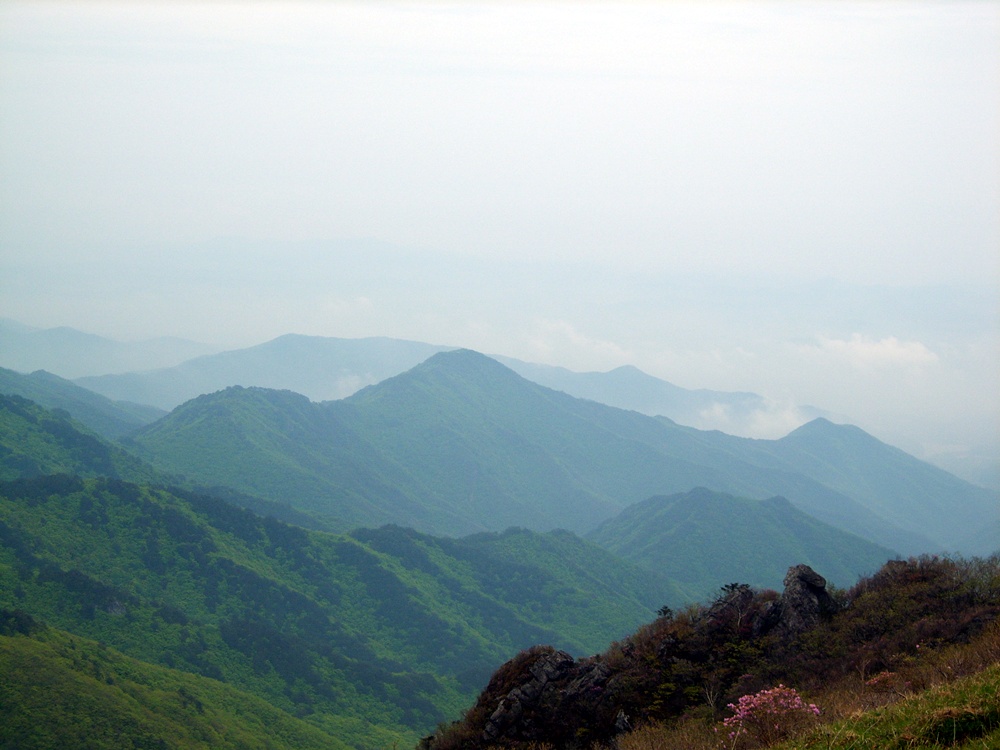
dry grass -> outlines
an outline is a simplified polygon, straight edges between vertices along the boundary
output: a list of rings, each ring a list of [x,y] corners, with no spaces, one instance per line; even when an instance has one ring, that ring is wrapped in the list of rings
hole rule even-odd
[[[1000,621],[995,621],[971,643],[952,645],[936,651],[927,650],[917,656],[901,657],[895,670],[871,675],[860,672],[843,678],[808,697],[822,708],[821,730],[808,733],[809,741],[803,743],[810,747],[865,747],[863,733],[858,727],[873,721],[888,707],[932,689],[936,690],[939,700],[948,701],[950,684],[1000,663]],[[685,718],[671,725],[652,724],[640,727],[618,739],[617,750],[727,750],[734,746],[719,722],[700,718]],[[950,746],[966,724],[973,723],[983,714],[983,706],[964,705],[956,693],[955,704],[938,707],[928,714],[921,730],[910,737],[904,730],[897,735],[898,747]],[[788,748],[797,747],[795,739],[780,746]],[[981,747],[972,741],[969,747]]]

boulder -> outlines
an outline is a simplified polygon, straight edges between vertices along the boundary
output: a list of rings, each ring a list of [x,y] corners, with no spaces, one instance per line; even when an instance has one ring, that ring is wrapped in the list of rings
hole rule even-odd
[[[530,742],[564,744],[567,740],[562,730],[588,724],[610,712],[602,707],[606,684],[613,673],[604,662],[588,660],[577,662],[564,651],[553,651],[539,654],[521,669],[512,688],[495,703],[484,726],[481,738],[486,744],[504,744],[516,742]],[[609,714],[608,726],[597,729],[602,734],[616,734],[628,726],[628,718],[620,710]],[[557,726],[553,719],[560,716],[562,726]]]
[[[780,612],[777,625],[786,635],[796,635],[815,626],[824,618],[835,613],[838,605],[826,589],[826,580],[806,564],[790,567],[784,579],[784,591],[780,600]]]

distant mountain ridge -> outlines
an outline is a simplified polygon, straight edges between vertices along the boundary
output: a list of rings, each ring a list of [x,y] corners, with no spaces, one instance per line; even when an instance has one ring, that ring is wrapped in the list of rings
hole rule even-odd
[[[253,347],[209,354],[171,367],[156,370],[79,378],[76,383],[112,399],[151,404],[167,411],[199,395],[214,392],[233,385],[254,386],[299,392],[314,401],[342,399],[365,387],[408,370],[438,352],[455,348],[383,337],[352,339],[288,334]],[[531,363],[509,357],[493,357],[528,380],[574,396],[654,416],[665,415],[675,421],[702,429],[715,429],[742,434],[768,416],[772,406],[759,394],[682,388],[628,365],[605,372],[574,372],[564,368]],[[827,414],[812,407],[799,408],[801,420]]]
[[[730,434],[748,435],[759,431],[762,422],[768,420],[774,408],[763,396],[749,392],[729,392],[706,389],[686,389],[650,375],[631,365],[621,366],[606,372],[575,372],[565,368],[531,363],[507,357],[495,357],[526,379],[570,395],[653,416],[665,416],[678,423],[704,430],[717,429]],[[830,416],[828,412],[809,406],[798,406],[795,411],[802,421],[822,416]]]
[[[0,365],[23,373],[43,369],[66,378],[85,377],[78,383],[113,400],[147,404],[167,411],[191,398],[235,385],[295,390],[317,401],[343,398],[364,386],[402,372],[436,352],[455,348],[387,338],[349,339],[291,334],[249,348],[219,352],[216,346],[205,359],[204,352],[179,349],[172,344],[190,345],[182,340],[158,339],[130,345],[103,339],[96,348],[81,340],[92,335],[66,328],[43,331],[8,320],[0,320]],[[683,388],[627,365],[605,372],[574,372],[561,367],[532,363],[508,357],[494,356],[527,379],[571,395],[654,416],[661,415],[685,425],[747,437],[774,438],[819,416],[842,424],[853,420],[810,405],[771,402],[758,394]],[[969,454],[936,454],[928,460],[977,484],[999,490],[991,449],[981,446]],[[160,344],[169,354],[164,362],[147,357],[126,367],[113,350],[139,351],[147,344]],[[24,341],[39,336],[46,338],[45,357],[22,357]],[[85,357],[87,373],[76,372],[79,356]],[[416,358],[406,348],[419,347]],[[347,345],[341,354],[330,350]]]
[[[169,410],[195,397],[236,385],[296,391],[315,401],[341,399],[360,389],[405,371],[447,347],[383,337],[348,339],[288,334],[259,345],[202,356],[171,367],[146,372],[86,377],[77,379],[77,384],[113,399],[146,403]]]
[[[45,370],[68,379],[86,376],[135,371],[171,366],[192,358],[217,351],[218,347],[173,337],[163,337],[127,343],[66,327],[38,329],[5,319],[0,319],[0,366],[24,373]]]
[[[780,494],[811,516],[902,553],[961,549],[971,531],[997,513],[997,497],[890,448],[859,430],[819,422],[820,443],[861,442],[871,456],[855,476],[842,465],[834,487],[820,480],[826,476],[809,456],[823,445],[803,450],[795,437],[785,442],[746,439],[683,427],[670,422],[580,399],[531,383],[492,359],[467,349],[440,353],[403,374],[364,389],[342,401],[314,405],[302,396],[260,389],[232,389],[198,398],[136,434],[135,447],[151,462],[197,481],[219,481],[267,498],[296,504],[302,510],[329,512],[348,528],[396,521],[433,533],[458,534],[523,525],[541,530],[561,527],[583,533],[632,504],[655,495],[685,492],[698,486],[758,500]],[[873,507],[879,502],[915,510],[894,512],[895,524]],[[931,491],[943,474],[950,494],[939,500]],[[944,513],[930,529],[921,520],[929,514]],[[875,499],[867,488],[880,482],[883,488]]]

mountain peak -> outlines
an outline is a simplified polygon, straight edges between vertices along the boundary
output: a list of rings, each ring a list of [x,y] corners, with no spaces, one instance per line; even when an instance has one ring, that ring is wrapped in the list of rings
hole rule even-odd
[[[433,372],[444,373],[466,377],[478,377],[487,376],[493,378],[500,376],[518,380],[523,380],[515,372],[491,357],[471,349],[456,349],[436,353],[410,371],[412,373]]]
[[[789,432],[784,438],[799,438],[816,436],[851,435],[858,437],[864,436],[874,440],[874,438],[862,429],[854,425],[835,423],[824,417],[818,417]]]

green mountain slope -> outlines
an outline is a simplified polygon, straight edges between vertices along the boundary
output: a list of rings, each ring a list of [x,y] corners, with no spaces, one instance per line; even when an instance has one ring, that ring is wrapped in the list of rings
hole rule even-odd
[[[409,568],[430,572],[447,590],[442,597],[501,602],[514,606],[524,620],[559,634],[568,651],[590,653],[614,633],[623,633],[623,624],[642,612],[654,612],[666,603],[675,605],[687,602],[685,592],[660,573],[640,568],[567,531],[555,531],[542,534],[515,527],[500,533],[484,533],[456,539],[436,537],[389,525],[376,530],[364,529],[352,532],[351,536],[380,552],[393,556]],[[538,634],[526,632],[512,641],[535,642]],[[587,620],[579,619],[579,607],[587,606]]]
[[[433,531],[475,532],[483,527],[464,520],[460,512],[417,500],[421,494],[433,497],[433,490],[421,486],[414,476],[380,452],[341,417],[339,410],[311,402],[297,393],[256,388],[231,387],[221,392],[199,397],[175,409],[169,416],[142,430],[124,444],[164,470],[205,485],[226,485],[247,493],[291,505],[320,519],[326,528],[338,530],[395,523]]]
[[[551,640],[576,653],[593,652],[645,619],[672,594],[669,586],[577,538],[548,538],[520,531],[525,559],[514,560],[503,542],[438,540],[393,528],[340,536],[308,531],[259,517],[214,498],[103,478],[87,479],[58,475],[0,483],[0,608],[24,610],[34,618],[81,636],[105,643],[135,658],[224,681],[361,748],[412,741],[458,711],[497,663],[529,644]],[[560,566],[550,564],[555,545],[571,551]]]
[[[907,552],[940,548],[940,542],[889,523],[861,501],[754,450],[755,441],[681,427],[671,422],[579,399],[531,383],[495,361],[472,351],[460,350],[438,354],[409,371],[336,402],[321,404],[260,389],[231,389],[195,399],[135,435],[132,446],[155,465],[202,483],[230,483],[238,489],[340,519],[341,528],[400,523],[431,533],[463,534],[518,525],[540,530],[564,528],[583,534],[631,504],[654,495],[685,492],[698,485],[744,497],[764,498],[781,494],[810,515],[880,544]]]
[[[820,417],[777,440],[747,440],[717,433],[691,433],[694,438],[724,448],[744,461],[772,471],[793,472],[855,499],[880,518],[909,533],[933,537],[937,546],[925,550],[956,551],[966,554],[988,554],[996,550],[996,541],[982,535],[982,529],[1000,526],[1000,493],[971,484],[880,441],[853,425],[838,425]],[[837,519],[813,513],[823,520],[859,533]],[[897,544],[897,549],[914,553],[919,549]],[[861,533],[866,537],[885,544],[885,540]]]
[[[840,586],[848,586],[864,574],[869,574],[895,556],[891,551],[825,524],[796,509],[784,498],[776,497],[760,501],[743,499],[698,488],[687,493],[652,498],[633,505],[586,536],[620,557],[652,570],[661,572],[685,587],[689,600],[703,600],[723,583],[738,581],[758,587],[779,589],[789,567],[805,563],[826,573],[827,579]]]
[[[156,408],[133,403],[113,401],[48,372],[40,370],[27,375],[0,367],[0,393],[21,396],[49,409],[61,409],[69,413],[74,419],[105,438],[116,439],[164,416],[165,412]]]
[[[0,395],[0,480],[46,474],[61,473],[126,478],[138,481],[152,481],[160,475],[134,456],[88,432],[72,420],[66,412],[47,410],[33,402],[16,395]]]
[[[35,623],[25,614],[0,610],[0,746],[22,750],[86,747],[96,750],[190,748],[245,750],[251,748],[274,750],[345,750],[348,746],[334,736],[280,710],[254,696],[209,679],[148,664],[125,656],[110,647]]]
[[[947,549],[972,554],[989,554],[995,550],[1000,541],[984,544],[976,540],[976,533],[984,526],[997,526],[1000,522],[1000,493],[973,485],[882,442],[855,426],[835,424],[818,418],[765,447],[767,452],[798,472],[859,500],[883,518],[902,528],[919,533],[932,533]]]

